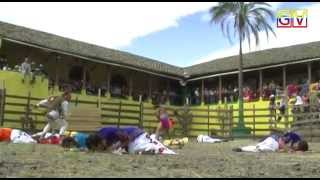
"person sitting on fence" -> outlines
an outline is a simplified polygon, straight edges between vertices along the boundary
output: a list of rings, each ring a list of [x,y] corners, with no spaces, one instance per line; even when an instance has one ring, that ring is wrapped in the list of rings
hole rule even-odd
[[[69,92],[70,91],[66,91],[60,96],[48,97],[50,98],[46,99],[41,101],[35,106],[38,107],[43,107],[47,109],[46,118],[47,125],[44,128],[42,132],[37,133],[32,136],[34,137],[38,137],[36,136],[44,137],[44,136],[48,131],[56,125],[59,129],[59,136],[63,136],[64,132],[67,128],[68,124],[66,120],[68,113],[68,108],[70,99],[71,101],[71,96]]]
[[[164,134],[165,133],[169,133],[169,129],[173,127],[174,122],[169,116],[167,112],[163,106],[160,106],[158,105],[154,107],[158,108],[156,110],[156,118],[157,118],[159,122],[155,132],[156,138],[157,139],[159,140],[159,136]]]

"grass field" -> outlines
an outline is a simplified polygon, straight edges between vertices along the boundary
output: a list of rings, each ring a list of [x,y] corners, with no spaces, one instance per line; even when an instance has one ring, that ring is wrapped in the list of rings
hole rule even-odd
[[[0,143],[0,177],[193,177],[197,178],[204,177],[304,177],[320,177],[320,155],[320,143],[311,143],[310,146],[311,151],[301,154],[273,153],[242,153],[230,151],[232,148],[257,142],[252,140],[235,140],[227,142],[214,144],[198,144],[193,140],[181,149],[177,149],[178,155],[117,155],[106,153],[91,153],[64,151],[61,147],[54,145],[9,144],[5,143]]]

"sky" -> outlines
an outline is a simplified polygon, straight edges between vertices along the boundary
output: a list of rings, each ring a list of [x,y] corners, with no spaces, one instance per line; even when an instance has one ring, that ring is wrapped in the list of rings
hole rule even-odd
[[[185,67],[201,63],[228,56],[237,55],[239,50],[239,43],[234,39],[232,44],[222,33],[219,25],[210,23],[210,18],[209,9],[217,4],[216,2],[0,2],[0,21],[11,23],[73,39],[142,56],[180,67]],[[279,10],[284,9],[308,9],[308,28],[276,28],[276,21],[269,21],[274,28],[277,37],[270,35],[268,40],[264,32],[260,32],[260,43],[258,47],[253,44],[249,50],[247,41],[244,44],[244,52],[252,52],[265,49],[288,46],[298,44],[316,41],[320,41],[320,24],[317,22],[320,17],[320,3],[316,2],[270,2],[272,9],[275,13]]]

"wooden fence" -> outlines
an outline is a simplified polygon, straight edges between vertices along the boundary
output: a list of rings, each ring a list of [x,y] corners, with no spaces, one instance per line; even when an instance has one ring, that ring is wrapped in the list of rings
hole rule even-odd
[[[149,132],[153,132],[158,124],[155,114],[155,110],[151,104],[147,103],[129,102],[125,101],[101,100],[98,96],[96,100],[81,100],[76,96],[71,102],[72,108],[76,108],[79,106],[87,106],[96,107],[101,109],[101,126],[110,125],[119,127],[128,126],[134,126],[142,128]],[[236,127],[238,120],[237,109],[227,105],[220,106],[218,105],[210,105],[206,106],[190,107],[190,111],[192,115],[192,119],[188,136],[196,136],[200,134],[215,135],[226,137],[235,137],[232,133],[232,128]],[[30,124],[34,126],[35,129],[40,130],[44,125],[44,113],[42,110],[34,109],[30,112],[25,110],[27,110],[43,98],[33,97],[30,94],[26,96],[21,96],[6,94],[5,91],[1,91],[3,96],[2,101],[2,105],[0,109],[1,126],[20,128],[31,127]],[[275,115],[271,113],[268,108],[256,108],[253,104],[252,108],[245,108],[244,111],[245,116],[244,117],[246,127],[250,127],[252,131],[248,138],[254,138],[267,135],[271,132],[273,128],[290,128],[291,124],[289,120],[292,116],[287,109],[285,114],[279,124],[269,119]],[[167,109],[169,116],[174,117],[174,111],[181,109],[181,107],[171,106],[167,106]],[[174,130],[174,135],[181,135],[182,129],[181,125],[176,123]],[[23,121],[21,117],[31,117],[33,121]]]

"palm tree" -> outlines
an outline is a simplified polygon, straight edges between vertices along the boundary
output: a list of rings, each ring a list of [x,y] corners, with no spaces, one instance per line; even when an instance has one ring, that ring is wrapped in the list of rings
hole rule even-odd
[[[271,20],[275,20],[274,15],[270,9],[271,5],[263,2],[219,2],[217,6],[212,7],[209,11],[211,15],[211,23],[220,24],[221,29],[224,35],[228,37],[228,38],[231,43],[230,29],[230,25],[232,25],[234,36],[238,36],[240,45],[239,54],[239,67],[238,65],[239,73],[238,77],[239,97],[239,117],[238,128],[244,128],[243,111],[243,75],[242,68],[243,64],[242,45],[243,41],[247,40],[250,48],[250,35],[253,34],[257,46],[259,43],[259,31],[265,31],[268,39],[269,35],[269,30],[276,36],[272,28],[267,21],[267,17],[271,18]]]

